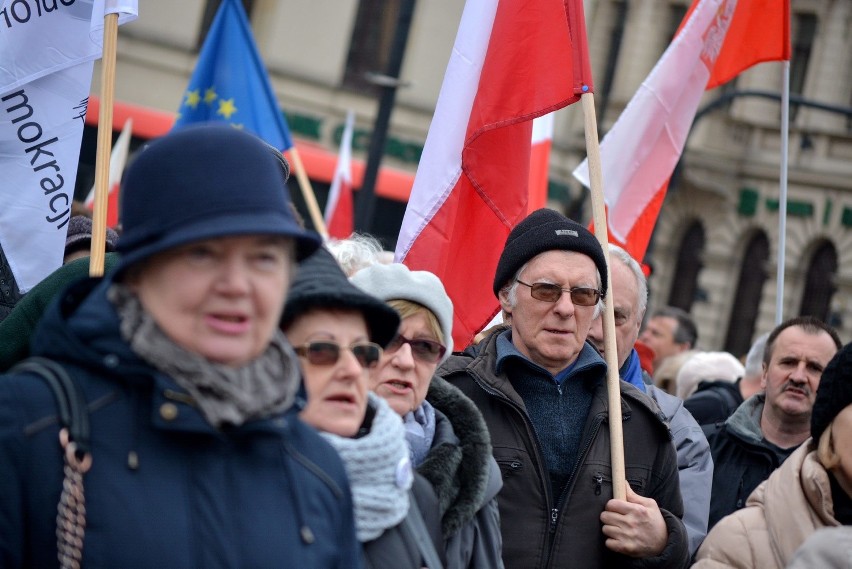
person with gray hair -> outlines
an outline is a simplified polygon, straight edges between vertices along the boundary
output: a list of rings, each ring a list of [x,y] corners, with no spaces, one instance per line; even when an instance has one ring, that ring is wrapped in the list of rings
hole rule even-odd
[[[754,342],[748,352],[746,357],[743,376],[733,382],[709,378],[699,383],[694,393],[684,401],[684,405],[700,425],[710,425],[723,422],[747,399],[761,391],[760,384],[763,372],[763,360],[764,352],[769,333],[767,332],[759,336]]]
[[[684,400],[694,393],[701,381],[708,379],[718,379],[733,383],[744,374],[743,364],[733,354],[723,351],[697,351],[685,361],[678,371],[675,382],[676,386],[675,395]]]
[[[676,450],[680,488],[684,501],[684,513],[683,520],[689,539],[690,556],[695,553],[706,535],[713,475],[713,465],[708,443],[701,428],[684,407],[682,400],[645,381],[646,372],[640,367],[638,354],[634,347],[647,304],[648,290],[646,278],[638,262],[619,246],[609,244],[613,310],[615,318],[615,336],[620,378],[651,396],[659,406],[670,426],[672,441]],[[595,318],[589,333],[589,340],[602,352],[604,347],[602,318]]]
[[[363,233],[353,233],[348,239],[328,239],[325,245],[334,257],[346,275],[350,277],[360,270],[379,262],[383,262],[383,248],[379,240],[371,235]]]
[[[539,209],[520,221],[509,234],[497,265],[492,289],[511,326],[496,329],[477,345],[444,361],[437,372],[470,397],[482,412],[491,435],[494,455],[503,472],[503,488],[498,495],[503,539],[503,560],[506,567],[542,568],[581,565],[588,568],[621,567],[685,567],[689,561],[688,539],[682,520],[683,506],[678,480],[677,459],[668,428],[652,398],[623,381],[619,388],[624,411],[611,415],[607,404],[606,363],[586,338],[606,292],[608,268],[602,247],[588,229],[552,209]],[[621,419],[623,425],[625,479],[625,499],[613,499],[609,420]]]

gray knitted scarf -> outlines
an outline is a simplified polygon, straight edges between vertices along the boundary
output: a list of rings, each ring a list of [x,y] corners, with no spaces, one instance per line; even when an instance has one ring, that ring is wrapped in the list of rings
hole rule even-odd
[[[380,536],[385,530],[396,526],[406,517],[409,506],[408,491],[413,481],[413,473],[401,418],[382,399],[370,392],[368,405],[376,411],[368,434],[357,439],[341,437],[330,433],[320,433],[337,451],[343,461],[349,479],[353,497],[357,536],[362,544]]]
[[[119,314],[121,334],[134,353],[158,370],[175,380],[177,384],[189,393],[207,421],[216,428],[226,424],[238,426],[248,421],[263,418],[286,411],[293,403],[300,379],[296,356],[281,332],[276,331],[268,347],[261,355],[242,367],[236,368],[214,363],[204,357],[180,347],[164,333],[151,316],[143,308],[140,301],[126,286],[116,283],[110,288],[108,296]]]

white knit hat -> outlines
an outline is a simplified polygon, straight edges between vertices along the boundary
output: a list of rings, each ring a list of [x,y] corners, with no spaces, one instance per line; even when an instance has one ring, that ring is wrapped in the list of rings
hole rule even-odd
[[[368,293],[386,302],[392,300],[407,300],[424,306],[435,315],[441,328],[444,343],[447,349],[442,362],[450,356],[453,348],[452,332],[453,314],[453,306],[440,279],[429,271],[412,271],[405,265],[398,263],[391,264],[376,264],[356,272],[350,279],[352,283]]]

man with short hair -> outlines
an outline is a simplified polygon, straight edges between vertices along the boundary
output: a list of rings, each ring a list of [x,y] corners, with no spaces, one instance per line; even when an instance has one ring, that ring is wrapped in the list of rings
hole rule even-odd
[[[476,346],[444,363],[437,372],[466,393],[482,411],[491,435],[494,455],[503,473],[504,487],[498,495],[503,543],[503,557],[506,567],[542,568],[580,565],[590,568],[619,567],[685,567],[689,561],[688,540],[681,520],[683,509],[678,482],[676,458],[667,427],[652,399],[621,381],[622,408],[617,415],[623,423],[626,500],[613,499],[605,362],[586,338],[605,291],[607,268],[601,245],[586,228],[547,208],[532,213],[510,232],[496,270],[493,289],[512,327],[497,329]]]
[[[695,392],[684,400],[684,405],[700,425],[710,425],[723,422],[747,399],[761,391],[760,385],[763,373],[763,356],[769,332],[759,336],[752,345],[746,356],[744,374],[733,383],[726,380],[708,380],[700,382]]]
[[[707,533],[707,524],[710,502],[710,492],[713,476],[713,464],[707,440],[700,426],[685,408],[682,400],[653,385],[646,385],[638,354],[634,347],[647,304],[648,291],[646,278],[638,262],[620,247],[610,244],[610,277],[612,288],[611,298],[614,314],[616,347],[620,377],[651,396],[658,404],[670,426],[672,438],[677,455],[680,488],[684,503],[683,521],[688,534],[690,555],[694,555]],[[604,348],[602,318],[598,317],[593,323],[589,335],[589,339],[602,353]]]
[[[749,495],[762,482],[803,442],[810,436],[810,420],[813,405],[823,370],[842,344],[835,330],[816,318],[805,316],[788,320],[777,326],[768,337],[764,353],[761,386],[764,391],[748,399],[718,428],[705,428],[713,457],[714,472],[709,523],[710,528],[723,517],[743,507]]]
[[[653,365],[655,371],[667,357],[692,349],[696,346],[698,335],[696,326],[690,315],[682,309],[668,306],[654,312],[639,336],[640,340],[654,351],[655,357]]]

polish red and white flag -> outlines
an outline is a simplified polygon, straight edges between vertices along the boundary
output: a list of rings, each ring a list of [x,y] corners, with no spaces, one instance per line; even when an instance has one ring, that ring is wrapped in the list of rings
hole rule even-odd
[[[529,179],[533,119],[577,101],[582,93],[592,91],[582,0],[467,0],[398,239],[395,258],[413,269],[431,271],[441,279],[454,305],[453,343],[463,349],[497,312],[499,304],[491,289],[497,262],[510,230],[530,212]]]
[[[789,0],[695,0],[671,43],[601,143],[601,159],[610,241],[622,245],[637,261],[643,259],[668,187],[670,177],[682,153],[702,96],[706,90],[728,81],[751,66],[764,61],[789,59]],[[586,159],[572,174],[589,187],[588,163]]]
[[[351,236],[354,229],[353,182],[351,157],[354,123],[354,112],[349,110],[341,140],[337,165],[330,189],[324,215],[326,225],[329,236],[339,239],[345,239]]]
[[[109,165],[108,194],[106,223],[108,227],[115,228],[119,223],[119,207],[121,178],[127,162],[132,134],[132,118],[128,118],[125,123],[119,136],[116,140],[111,153]],[[83,204],[92,211],[94,207],[95,186],[93,185]]]

